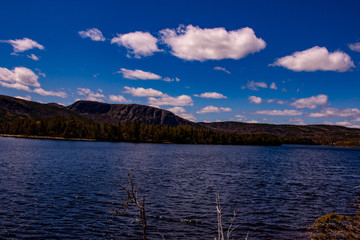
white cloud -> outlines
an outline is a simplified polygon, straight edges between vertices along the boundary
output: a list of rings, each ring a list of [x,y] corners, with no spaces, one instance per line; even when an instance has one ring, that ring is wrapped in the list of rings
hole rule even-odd
[[[319,95],[306,98],[299,99],[289,105],[296,107],[294,108],[305,108],[314,109],[321,105],[326,105],[328,102],[328,96],[323,94],[319,94]]]
[[[252,114],[266,115],[279,116],[295,116],[302,115],[302,112],[295,110],[289,110],[285,109],[287,110],[262,110],[253,112]]]
[[[88,29],[85,31],[80,31],[78,32],[81,37],[84,38],[89,37],[91,40],[96,41],[104,41],[106,40],[103,36],[102,32],[99,29],[95,28],[91,28],[93,29]]]
[[[9,88],[13,88],[18,90],[22,90],[26,91],[31,92],[31,90],[28,86],[18,83],[9,83],[1,81],[0,80],[0,85],[3,87]]]
[[[11,44],[14,50],[14,53],[23,52],[30,49],[37,48],[43,50],[44,48],[44,46],[28,38],[22,38],[24,39],[8,40],[4,40],[0,41],[3,42]]]
[[[280,100],[278,100],[277,103],[278,104],[282,105],[286,103],[286,101]]]
[[[29,101],[31,100],[31,95],[30,97],[29,95],[24,97],[20,96],[15,96],[15,98],[16,98]]]
[[[227,97],[220,93],[214,92],[207,92],[200,94],[201,95],[196,94],[193,96],[204,98],[219,99],[226,99]]]
[[[360,52],[360,42],[356,42],[358,43],[350,44],[348,45],[351,50],[353,51]]]
[[[170,106],[193,106],[193,101],[191,97],[186,95],[182,95],[177,97],[172,97],[168,95],[165,94],[159,98],[151,97],[148,98],[148,102],[150,105],[157,106],[163,106],[161,105]]]
[[[360,128],[360,125],[352,124],[353,123],[346,121],[336,122],[332,122],[324,121],[326,122],[322,122],[327,125],[331,125],[342,126],[350,128]]]
[[[245,123],[260,123],[256,120],[246,120]]]
[[[258,90],[260,89],[258,88],[268,88],[267,84],[263,82],[248,81],[246,86],[243,86],[240,88],[244,89],[248,88],[248,89],[257,91]]]
[[[325,108],[318,112],[311,113],[310,112],[309,117],[319,118],[328,117],[347,117],[356,116],[360,116],[360,110],[356,108],[349,109],[351,108],[345,109],[327,108]]]
[[[150,88],[144,89],[146,88],[138,87],[140,88],[129,87],[125,86],[124,89],[125,89],[124,93],[130,94],[135,97],[160,97],[166,95],[160,91]]]
[[[270,86],[270,89],[277,90],[278,89],[275,83],[276,82],[272,82]]]
[[[266,44],[261,38],[257,38],[253,30],[253,29],[246,27],[238,30],[228,31],[224,28],[214,28],[210,29],[208,28],[202,29],[196,26],[188,25],[187,27],[181,26],[175,31],[174,29],[166,29],[159,31],[162,36],[162,41],[170,47],[172,51],[171,53],[177,57],[182,59],[191,61],[194,60],[203,61],[210,60],[233,59],[238,59],[243,58],[252,53],[258,52],[265,48]]]
[[[252,103],[259,104],[263,102],[261,101],[263,101],[261,97],[252,96],[251,95],[248,99],[250,103]]]
[[[127,79],[138,80],[160,80],[161,78],[162,77],[158,75],[150,72],[146,72],[141,70],[135,69],[137,70],[131,70],[123,68],[121,68],[121,70],[116,73],[122,73],[123,77]]]
[[[288,122],[298,125],[306,125],[306,124],[303,119],[295,117],[296,118],[292,118],[288,119]]]
[[[267,103],[271,103],[275,102],[275,99],[269,99],[268,98]]]
[[[124,97],[125,96],[119,95],[110,95],[109,98],[110,101],[115,102],[124,103],[128,103],[131,102]]]
[[[360,116],[358,117],[357,117],[351,120],[351,121],[356,122],[360,122]]]
[[[193,114],[189,113],[188,114],[184,107],[174,107],[172,108],[167,109],[167,110],[172,112],[176,115],[188,120],[193,121],[197,120],[196,119]]]
[[[279,66],[287,68],[287,69],[299,72],[300,71],[305,71],[309,72],[321,70],[322,71],[333,71],[344,72],[349,70],[355,66],[349,55],[345,53],[340,51],[336,51],[331,53],[325,47],[321,47],[315,46],[315,47],[302,51],[295,52],[291,55],[283,57],[278,59],[272,64],[269,66]]]
[[[148,32],[144,32],[136,31],[138,32],[134,32],[126,34],[118,34],[118,36],[113,38],[111,41],[112,44],[116,44],[119,46],[123,46],[127,49],[129,53],[134,55],[136,58],[140,58],[142,56],[149,56],[153,55],[154,52],[158,52],[162,51],[158,49],[157,42],[158,40],[149,33]]]
[[[161,80],[168,82],[175,82],[173,81],[179,82],[180,80],[180,79],[176,77],[174,78],[165,77]]]
[[[27,55],[27,57],[35,61],[38,61],[39,59],[40,58],[33,54],[29,55]]]
[[[218,66],[216,66],[215,65],[214,70],[217,70],[222,71],[228,74],[231,74],[231,72],[226,69],[226,68]]]
[[[199,114],[212,113],[228,112],[231,112],[232,110],[231,108],[223,107],[210,106],[212,105],[208,106],[207,106],[196,112]]]
[[[43,96],[54,96],[64,98],[68,97],[66,96],[68,95],[64,92],[60,91],[54,92],[56,91],[47,91],[41,88],[37,88],[32,91],[36,93],[37,93]]]
[[[83,100],[94,101],[102,102],[105,97],[103,94],[99,93],[95,93],[89,89],[87,88],[78,88],[78,95],[86,97]]]
[[[7,82],[14,83],[36,87],[40,87],[40,83],[38,81],[38,76],[31,70],[27,68],[23,67],[16,67],[12,70],[10,70],[6,68],[1,68],[0,66],[0,80]]]

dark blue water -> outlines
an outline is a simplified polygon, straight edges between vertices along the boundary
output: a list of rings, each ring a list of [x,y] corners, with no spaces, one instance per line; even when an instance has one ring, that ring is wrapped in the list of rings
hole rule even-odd
[[[134,210],[124,215],[115,215],[114,210],[120,210],[125,194],[117,184],[127,184],[127,170],[131,171],[138,186],[139,197],[145,196],[147,213],[167,217],[163,219],[148,218],[148,229],[149,239],[214,239],[217,235],[215,194],[220,193],[223,208],[225,228],[229,222],[233,211],[238,209],[238,216],[235,223],[237,227],[232,235],[234,239],[244,239],[248,233],[248,239],[306,239],[306,228],[311,225],[316,218],[330,212],[348,214],[352,212],[353,201],[358,193],[354,187],[360,184],[360,149],[347,149],[318,146],[293,146],[289,145],[278,147],[143,144],[64,141],[0,138],[0,239],[141,239],[142,231]],[[178,219],[197,220],[197,224],[178,221]]]

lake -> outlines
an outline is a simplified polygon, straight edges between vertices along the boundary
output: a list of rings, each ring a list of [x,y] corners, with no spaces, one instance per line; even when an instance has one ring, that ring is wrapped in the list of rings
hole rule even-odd
[[[332,212],[349,215],[353,210],[353,203],[360,190],[354,187],[360,185],[360,148],[340,148],[320,146],[285,145],[277,147],[247,146],[148,144],[66,141],[8,138],[0,137],[0,239],[140,239],[142,232],[140,223],[136,221],[137,211],[133,208],[124,215],[115,214],[115,210],[120,211],[125,194],[119,184],[128,184],[127,171],[131,171],[138,188],[138,196],[146,198],[146,210],[148,214],[166,217],[162,219],[148,217],[148,239],[214,239],[217,235],[216,204],[216,194],[220,194],[223,211],[223,221],[226,228],[234,210],[238,210],[238,215],[235,221],[236,229],[232,235],[234,239],[243,239],[248,235],[248,239],[307,239],[306,230],[317,217]],[[184,222],[179,219],[188,219],[196,222]]]

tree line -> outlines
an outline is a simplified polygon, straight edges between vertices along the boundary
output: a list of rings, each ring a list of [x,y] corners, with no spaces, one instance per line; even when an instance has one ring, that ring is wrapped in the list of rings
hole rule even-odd
[[[91,139],[101,141],[128,142],[159,143],[197,144],[244,145],[280,145],[285,141],[278,136],[267,134],[240,134],[215,131],[204,127],[184,126],[152,125],[135,122],[127,122],[115,125],[103,124],[98,123],[85,119],[80,119],[73,117],[68,118],[62,117],[57,117],[49,119],[42,119],[38,120],[29,118],[9,120],[0,120],[0,133],[5,134],[31,136],[58,137],[66,138],[70,139],[75,138]]]

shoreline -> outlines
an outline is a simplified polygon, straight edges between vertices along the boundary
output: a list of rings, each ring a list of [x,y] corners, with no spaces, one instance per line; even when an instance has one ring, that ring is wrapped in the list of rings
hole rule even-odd
[[[0,134],[0,137],[6,137],[21,138],[38,139],[56,140],[60,140],[77,141],[97,141],[96,139],[80,138],[71,138],[57,137],[45,136],[27,135],[20,135],[4,134]]]

